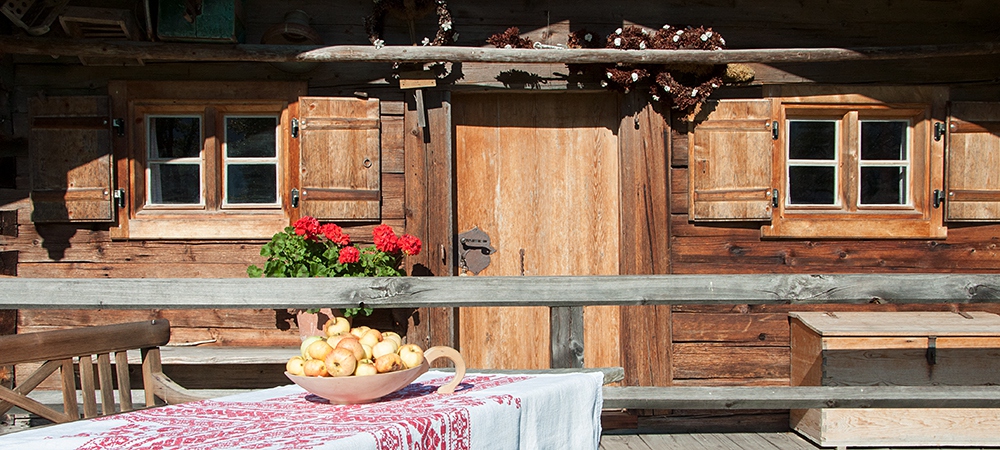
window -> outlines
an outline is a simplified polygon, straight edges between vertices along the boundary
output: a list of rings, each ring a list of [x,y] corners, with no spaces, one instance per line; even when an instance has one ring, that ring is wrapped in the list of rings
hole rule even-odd
[[[766,89],[769,98],[757,100],[720,100],[711,103],[692,131],[690,148],[690,218],[695,221],[768,221],[761,228],[762,236],[787,238],[918,238],[943,237],[945,232],[938,194],[943,191],[944,141],[934,135],[935,114],[943,118],[945,91],[932,88],[852,88],[797,86]]]

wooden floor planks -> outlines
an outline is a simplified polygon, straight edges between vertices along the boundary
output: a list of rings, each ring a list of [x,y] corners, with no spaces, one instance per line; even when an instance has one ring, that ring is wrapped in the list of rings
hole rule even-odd
[[[600,450],[819,450],[823,449],[793,432],[777,432],[773,433],[681,433],[659,434],[611,434],[601,435]],[[918,449],[909,447],[890,447],[867,448],[863,450],[920,450],[949,449],[972,450],[1000,449],[999,445],[995,447],[972,448],[968,447],[923,447]]]

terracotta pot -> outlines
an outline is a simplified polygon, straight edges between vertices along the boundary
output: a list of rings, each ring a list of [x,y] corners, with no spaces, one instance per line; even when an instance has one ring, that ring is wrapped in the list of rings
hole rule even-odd
[[[324,336],[323,326],[334,314],[331,308],[323,308],[317,313],[311,313],[304,311],[298,311],[296,315],[296,320],[299,328],[300,338],[303,340],[310,336]]]

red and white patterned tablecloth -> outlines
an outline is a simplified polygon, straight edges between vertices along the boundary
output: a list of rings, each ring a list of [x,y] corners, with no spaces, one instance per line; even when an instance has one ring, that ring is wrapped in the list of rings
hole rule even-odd
[[[334,405],[293,385],[215,399],[168,406],[32,429],[0,436],[0,448],[75,449],[317,449],[386,450],[409,449],[597,449],[600,438],[601,389],[603,378],[602,373],[523,375],[467,374],[455,394],[437,394],[436,388],[450,380],[451,374],[431,370],[409,386],[374,403],[355,405]]]

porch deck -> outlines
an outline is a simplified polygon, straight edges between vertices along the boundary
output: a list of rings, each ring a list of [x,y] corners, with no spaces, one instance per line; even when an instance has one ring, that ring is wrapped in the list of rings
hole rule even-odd
[[[601,450],[738,450],[816,450],[823,449],[793,432],[773,432],[691,433],[647,434],[604,434],[599,445]],[[960,449],[965,450],[988,449],[1000,449],[999,447],[865,447],[866,450],[907,450]]]

